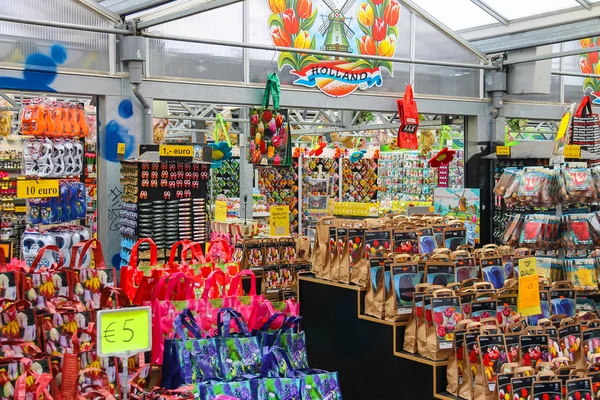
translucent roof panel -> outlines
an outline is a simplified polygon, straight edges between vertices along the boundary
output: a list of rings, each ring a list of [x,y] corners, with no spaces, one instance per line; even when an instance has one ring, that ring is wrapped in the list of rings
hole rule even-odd
[[[484,3],[509,20],[512,20],[521,18],[538,16],[542,14],[569,9],[582,6],[575,0],[497,0],[484,0]]]
[[[499,22],[486,12],[469,0],[418,0],[415,3],[452,30],[459,30],[477,27]]]

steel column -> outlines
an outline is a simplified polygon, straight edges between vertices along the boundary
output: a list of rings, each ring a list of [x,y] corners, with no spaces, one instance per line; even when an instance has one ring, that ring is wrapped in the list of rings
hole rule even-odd
[[[589,47],[585,48],[566,51],[555,53],[548,54],[531,57],[521,58],[523,59],[508,60],[504,61],[504,65],[511,65],[515,64],[532,62],[537,61],[558,58],[578,55],[587,53],[598,52],[600,51],[600,46],[593,47]]]
[[[240,173],[239,177],[240,181],[240,200],[239,217],[244,219],[244,214],[245,212],[249,220],[253,218],[253,196],[254,166],[247,161],[247,140],[249,133],[249,127],[247,122],[239,123],[240,129],[243,134],[239,136],[238,142],[240,146],[240,155],[239,159]],[[240,117],[248,120],[248,110],[244,108],[240,110]],[[244,196],[247,196],[247,203],[244,203]]]

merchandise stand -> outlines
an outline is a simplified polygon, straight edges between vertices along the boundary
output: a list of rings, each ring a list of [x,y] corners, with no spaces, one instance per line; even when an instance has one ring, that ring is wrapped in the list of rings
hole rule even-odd
[[[398,398],[430,398],[426,393],[432,393],[431,398],[446,399],[455,399],[459,398],[445,393],[446,383],[446,361],[433,361],[420,356],[411,354],[402,350],[405,328],[408,322],[391,322],[371,317],[363,314],[363,306],[366,289],[353,285],[332,282],[316,278],[311,274],[300,274],[299,279],[299,300],[301,304],[301,314],[304,318],[303,326],[307,336],[308,359],[315,368],[326,369],[334,369],[338,372],[344,399],[356,400]]]

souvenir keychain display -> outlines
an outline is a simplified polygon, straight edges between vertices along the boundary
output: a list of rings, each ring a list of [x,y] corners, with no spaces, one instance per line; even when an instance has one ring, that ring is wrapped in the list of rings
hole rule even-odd
[[[266,195],[268,206],[279,205],[288,205],[290,213],[290,233],[298,232],[298,176],[297,172],[298,158],[292,160],[293,167],[269,168],[262,168],[258,169],[259,175],[259,189],[261,194]]]
[[[437,179],[436,170],[428,165],[428,157],[423,157],[419,151],[403,151],[401,152],[382,152],[379,161],[379,171],[378,185],[380,188],[378,200],[398,200],[421,201],[430,201],[433,197],[434,189],[437,185]]]
[[[378,160],[363,158],[353,163],[349,159],[343,158],[342,186],[343,202],[370,202],[377,199],[377,176]]]
[[[211,168],[211,178],[209,182],[211,199],[215,199],[217,195],[222,194],[229,198],[239,198],[240,194],[239,177],[240,169],[239,160],[236,159],[224,160],[219,167],[215,168],[216,167]]]

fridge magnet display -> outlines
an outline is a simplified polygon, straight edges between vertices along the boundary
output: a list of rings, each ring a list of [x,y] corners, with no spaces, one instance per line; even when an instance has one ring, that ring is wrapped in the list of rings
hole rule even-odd
[[[452,349],[454,338],[454,331],[458,322],[462,319],[462,315],[460,311],[459,300],[457,297],[451,296],[453,297],[433,297],[431,300],[432,305],[433,319],[435,326],[438,348],[442,350],[448,349]]]
[[[345,158],[342,161],[342,192],[343,196],[342,201],[346,202],[367,203],[377,199],[377,160],[364,158],[352,163],[349,159]]]
[[[548,335],[522,335],[520,338],[520,342],[521,362],[523,366],[529,366],[535,368],[538,363],[549,361],[548,342]]]

